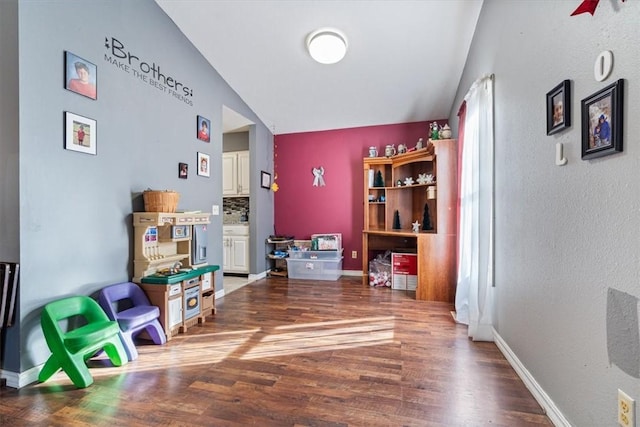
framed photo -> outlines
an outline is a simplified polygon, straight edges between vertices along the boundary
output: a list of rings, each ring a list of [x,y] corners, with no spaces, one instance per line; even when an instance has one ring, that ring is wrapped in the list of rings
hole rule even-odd
[[[210,120],[198,115],[197,118],[197,138],[202,141],[206,142],[210,142],[210,133],[211,125]]]
[[[186,163],[179,163],[178,166],[178,177],[181,179],[187,179],[188,177],[188,164]]]
[[[97,153],[96,121],[92,119],[69,112],[65,112],[65,149],[77,151],[88,154],[96,155]]]
[[[97,99],[97,69],[96,65],[68,51],[65,51],[65,88],[71,91],[95,100]]]
[[[570,80],[565,80],[546,94],[547,112],[547,135],[552,135],[571,126],[571,105]]]
[[[261,187],[263,188],[270,189],[271,187],[271,174],[267,172],[263,171],[261,171]]]
[[[210,177],[210,156],[207,154],[198,152],[197,155],[197,160],[198,170],[197,174],[200,176]]]
[[[623,151],[623,102],[624,80],[621,79],[581,101],[582,131],[582,160],[604,156]]]

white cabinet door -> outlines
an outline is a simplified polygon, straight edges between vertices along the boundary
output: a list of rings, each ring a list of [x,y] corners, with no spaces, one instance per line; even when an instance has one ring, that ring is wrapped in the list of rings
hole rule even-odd
[[[223,167],[223,195],[231,196],[246,195],[250,195],[250,156],[249,151],[241,151],[239,152],[231,152],[223,153],[222,157]]]
[[[250,158],[249,151],[245,151],[237,153],[237,174],[238,190],[238,194],[245,195],[250,195]]]
[[[231,244],[232,252],[231,263],[230,267],[230,271],[241,273],[249,273],[249,237],[231,237],[232,245]]]
[[[233,273],[249,273],[249,227],[246,225],[223,225],[223,271]]]
[[[208,291],[209,289],[213,289],[212,274],[211,272],[204,273],[206,274],[201,275],[201,288],[202,292]]]
[[[223,179],[223,195],[236,195],[238,186],[237,175],[237,157],[236,153],[223,153],[222,157]]]
[[[168,304],[168,315],[169,329],[172,329],[182,323],[182,296],[175,298],[169,299]]]

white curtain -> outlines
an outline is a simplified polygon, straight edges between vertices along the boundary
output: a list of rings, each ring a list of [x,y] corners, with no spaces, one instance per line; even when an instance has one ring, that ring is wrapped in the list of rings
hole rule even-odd
[[[457,322],[469,325],[468,334],[474,341],[493,341],[493,319],[494,291],[493,284],[494,220],[494,170],[493,75],[482,77],[474,83],[465,97],[466,105],[466,113],[464,121],[464,140],[462,144],[462,152],[460,186],[460,211],[458,277],[455,305]]]

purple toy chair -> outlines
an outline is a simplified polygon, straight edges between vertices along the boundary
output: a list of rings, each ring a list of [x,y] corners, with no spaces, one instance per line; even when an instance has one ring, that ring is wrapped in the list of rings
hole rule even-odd
[[[160,314],[159,308],[151,305],[143,290],[133,282],[125,282],[108,286],[101,290],[98,299],[100,305],[111,320],[117,321],[121,331],[121,336],[129,361],[134,360],[139,356],[133,340],[136,335],[145,330],[156,345],[166,344],[166,337],[163,329],[158,319]]]

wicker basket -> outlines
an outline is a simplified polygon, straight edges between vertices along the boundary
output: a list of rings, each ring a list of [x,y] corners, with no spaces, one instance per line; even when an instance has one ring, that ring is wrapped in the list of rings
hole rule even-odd
[[[147,190],[143,192],[144,205],[146,212],[160,212],[173,213],[176,211],[180,195],[178,192],[168,190],[162,191]]]

